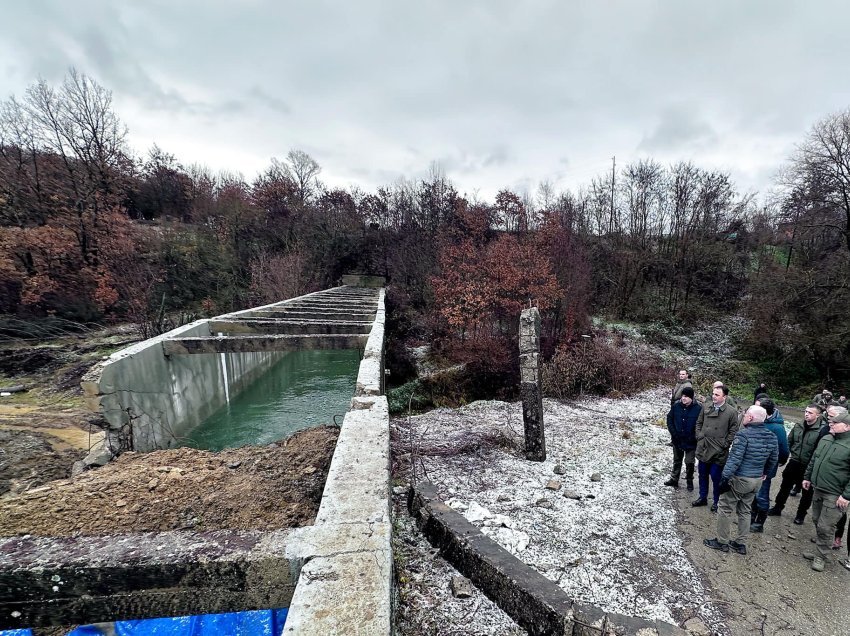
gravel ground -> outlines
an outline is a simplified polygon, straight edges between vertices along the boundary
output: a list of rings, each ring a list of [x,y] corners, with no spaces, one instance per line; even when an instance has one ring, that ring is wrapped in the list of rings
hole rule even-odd
[[[790,512],[778,519],[769,517],[764,534],[748,537],[749,555],[720,554],[702,546],[703,538],[715,536],[716,515],[705,508],[690,508],[694,493],[662,487],[673,459],[663,418],[667,408],[668,389],[662,388],[621,400],[587,398],[571,403],[544,400],[548,461],[527,462],[521,455],[522,433],[521,403],[478,402],[460,409],[439,409],[417,417],[394,419],[394,471],[399,484],[413,479],[411,465],[415,463],[417,478],[427,477],[437,486],[446,501],[504,547],[560,585],[571,597],[611,611],[692,626],[701,624],[713,634],[792,634],[847,635],[846,613],[826,610],[836,590],[847,589],[850,573],[836,564],[820,574],[811,570],[801,553],[812,548],[813,525],[793,526],[794,498],[789,501]],[[446,586],[454,570],[430,550],[397,501],[395,543],[415,565],[413,574],[405,574],[399,611],[406,627],[400,634],[501,634],[517,628],[503,613],[480,597],[472,605],[453,599]],[[409,627],[426,620],[429,632]],[[561,485],[556,491],[545,488],[551,479]]]

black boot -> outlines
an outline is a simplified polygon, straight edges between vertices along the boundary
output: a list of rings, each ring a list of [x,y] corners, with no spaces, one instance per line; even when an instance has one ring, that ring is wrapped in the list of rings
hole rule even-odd
[[[707,499],[705,498],[700,497],[692,502],[692,507],[697,507],[706,506],[707,504]]]
[[[751,524],[750,528],[750,532],[757,533],[763,532],[764,528],[764,523],[768,515],[767,511],[759,510],[754,520]]]
[[[665,484],[663,485],[675,488],[679,488],[679,483],[678,479],[673,479],[672,477],[663,483]]]
[[[686,464],[686,479],[687,491],[694,491],[694,482],[693,478],[694,474],[694,464]]]
[[[783,508],[782,506],[774,505],[774,506],[770,508],[767,512],[767,516],[781,516]]]

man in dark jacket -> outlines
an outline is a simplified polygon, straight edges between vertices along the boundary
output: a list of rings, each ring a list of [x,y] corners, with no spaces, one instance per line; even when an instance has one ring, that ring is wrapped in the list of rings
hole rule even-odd
[[[782,481],[773,506],[768,512],[768,516],[780,516],[793,486],[802,487],[803,476],[820,438],[820,429],[824,423],[822,417],[822,409],[818,405],[810,404],[804,411],[803,422],[795,425],[788,437],[790,459],[782,474]],[[803,490],[794,520],[794,524],[801,526],[811,505],[813,490]]]
[[[823,571],[831,556],[837,523],[850,503],[850,414],[844,407],[830,406],[828,410],[829,434],[823,437],[817,446],[805,472],[803,484],[804,489],[814,489],[812,504],[813,519],[817,530],[816,553],[804,553],[804,557],[812,560],[812,570]]]
[[[693,480],[695,460],[696,439],[695,434],[697,419],[703,408],[694,399],[694,391],[692,387],[686,385],[681,392],[681,398],[674,403],[667,416],[667,426],[670,433],[673,447],[673,467],[670,478],[664,484],[678,489],[683,459],[686,467],[686,483],[688,491],[693,491]]]
[[[785,465],[789,457],[789,447],[784,422],[784,418],[771,399],[767,397],[762,397],[756,402],[768,413],[764,424],[766,428],[777,437],[779,453],[778,458],[778,465]],[[776,476],[777,466],[767,474],[756,497],[756,502],[753,508],[750,532],[763,532],[763,526],[770,508],[770,491],[772,479]]]
[[[687,387],[692,388],[692,383],[686,370],[683,369],[678,371],[678,381],[673,390],[671,397],[671,406],[675,404],[682,396],[683,389]]]
[[[754,392],[754,396],[753,400],[756,401],[760,395],[768,393],[767,389],[766,384],[762,382],[755,388]]]
[[[750,522],[750,508],[764,477],[776,468],[778,461],[778,443],[775,435],[765,428],[764,421],[767,416],[765,409],[760,406],[753,405],[746,412],[743,419],[743,427],[736,434],[722,473],[720,507],[717,522],[717,538],[703,540],[705,545],[710,548],[727,552],[731,549],[741,554],[746,554],[746,546],[744,540],[749,530]],[[737,515],[737,531],[734,541],[730,536],[732,516]]]
[[[691,505],[695,507],[707,505],[709,477],[713,485],[713,500],[712,511],[716,512],[718,508],[719,492],[719,482],[728,451],[738,429],[738,411],[727,401],[728,389],[722,385],[712,389],[711,405],[703,408],[697,419],[696,436],[697,442],[696,457],[699,461],[699,496]]]

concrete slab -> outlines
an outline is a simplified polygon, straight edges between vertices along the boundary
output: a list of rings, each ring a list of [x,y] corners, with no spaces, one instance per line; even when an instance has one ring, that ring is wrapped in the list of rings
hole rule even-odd
[[[215,613],[289,606],[301,561],[291,563],[285,553],[292,530],[273,533],[222,531],[200,533],[179,531],[117,535],[55,538],[26,536],[0,539],[0,629],[9,629],[203,613]]]
[[[357,349],[364,346],[368,338],[365,334],[331,333],[327,334],[268,335],[234,335],[167,339],[162,342],[162,351],[165,356],[196,354],[237,353],[280,351],[347,349]]]
[[[379,522],[389,522],[389,479],[390,457],[388,419],[388,405],[385,397],[378,397],[370,409],[352,410],[347,413],[343,421],[315,524],[328,523]]]
[[[261,333],[270,334],[286,334],[295,335],[344,333],[355,334],[369,334],[372,327],[372,322],[355,322],[316,320],[301,321],[293,320],[267,320],[257,318],[247,319],[222,321],[214,320],[210,321],[210,331],[217,334],[222,333],[229,335]]]
[[[320,539],[315,547],[317,554],[302,567],[284,630],[285,635],[355,634],[363,636],[388,636],[391,632],[391,597],[392,563],[390,546],[391,524],[357,524],[348,528],[334,524],[324,528],[329,532]]]

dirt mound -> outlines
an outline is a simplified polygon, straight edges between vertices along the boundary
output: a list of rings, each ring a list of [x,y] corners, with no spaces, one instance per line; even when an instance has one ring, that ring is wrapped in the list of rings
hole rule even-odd
[[[303,431],[285,440],[267,446],[230,449],[218,453],[187,448],[157,451],[144,454],[126,453],[104,467],[83,473],[72,479],[57,481],[17,495],[9,493],[0,498],[0,536],[27,534],[47,536],[94,535],[182,529],[205,530],[229,529],[244,530],[268,530],[312,524],[316,514],[338,434],[336,427],[320,427]]]

